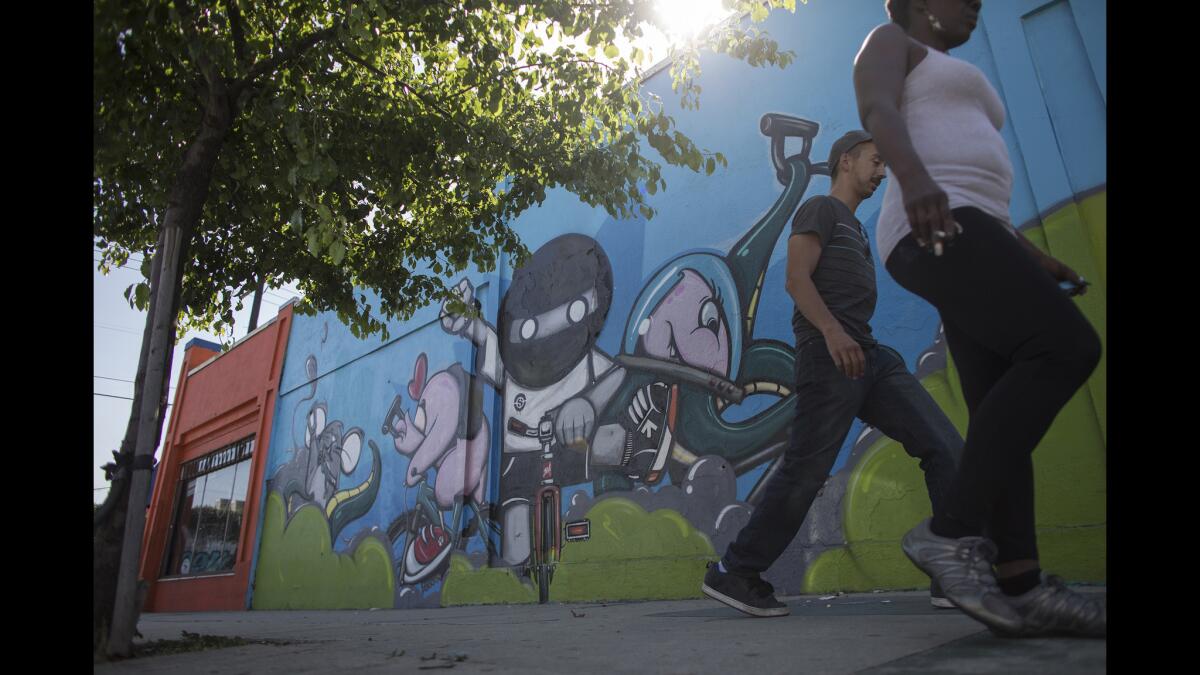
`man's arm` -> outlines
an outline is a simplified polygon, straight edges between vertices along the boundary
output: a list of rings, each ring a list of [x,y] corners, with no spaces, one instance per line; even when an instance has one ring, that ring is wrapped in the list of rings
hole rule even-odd
[[[830,312],[813,283],[812,276],[820,257],[822,248],[819,235],[813,232],[793,234],[789,239],[786,281],[786,289],[803,316],[821,332],[833,361],[842,372],[852,379],[860,378],[865,370],[865,358],[860,345],[847,334],[841,324]]]

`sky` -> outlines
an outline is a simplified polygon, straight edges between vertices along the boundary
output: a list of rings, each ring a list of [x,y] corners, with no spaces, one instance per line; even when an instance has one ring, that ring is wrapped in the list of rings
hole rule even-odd
[[[108,492],[108,482],[99,466],[112,460],[112,452],[120,446],[130,414],[137,364],[146,314],[130,307],[123,294],[127,286],[143,281],[138,268],[141,261],[140,255],[132,256],[126,267],[114,269],[106,276],[97,270],[101,254],[97,249],[93,256],[93,329],[94,341],[93,382],[94,420],[93,495],[95,503],[102,503]],[[659,0],[659,5],[674,27],[669,37],[650,29],[638,46],[656,61],[667,57],[669,41],[682,36],[690,37],[699,29],[729,15],[721,7],[721,0]],[[172,358],[169,400],[173,400],[185,344],[194,338],[227,344],[246,335],[249,322],[250,298],[246,298],[243,311],[236,312],[233,332],[222,335],[192,331],[179,336]],[[279,308],[290,298],[298,295],[292,284],[282,289],[268,289],[264,296],[259,316],[259,326],[275,316]],[[163,437],[167,435],[170,411],[168,407],[168,419],[164,424]],[[162,445],[160,441],[155,457],[161,457]]]
[[[131,308],[123,295],[125,288],[142,280],[138,267],[141,255],[134,255],[125,267],[114,269],[106,276],[97,270],[93,271],[93,406],[94,424],[93,491],[94,503],[102,503],[107,494],[109,484],[99,466],[112,460],[112,451],[119,447],[129,419],[142,334],[147,313]],[[194,337],[217,343],[228,343],[245,336],[249,323],[251,299],[247,297],[243,311],[235,313],[234,333],[221,335],[194,331],[185,333],[177,343],[173,353],[169,400],[173,400],[185,344]],[[273,318],[288,298],[298,295],[293,286],[283,289],[269,289],[264,295],[259,314],[259,326]],[[93,251],[93,267],[98,266],[100,251]],[[161,444],[155,457],[161,457]]]

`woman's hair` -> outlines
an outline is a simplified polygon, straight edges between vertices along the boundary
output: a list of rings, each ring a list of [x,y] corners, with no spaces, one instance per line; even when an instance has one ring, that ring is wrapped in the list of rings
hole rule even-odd
[[[906,30],[908,29],[909,16],[908,12],[910,0],[885,0],[885,8],[891,21],[899,25]]]

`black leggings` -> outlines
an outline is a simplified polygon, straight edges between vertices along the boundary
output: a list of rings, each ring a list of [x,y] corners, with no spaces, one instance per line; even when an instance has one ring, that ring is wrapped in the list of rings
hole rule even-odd
[[[1099,337],[1075,304],[1002,223],[975,208],[957,208],[952,213],[964,230],[939,258],[918,246],[911,233],[899,242],[886,262],[886,269],[901,286],[931,303],[940,313],[949,350],[957,366],[969,414],[969,424],[959,468],[939,516],[951,518],[993,538],[999,549],[998,563],[1037,558],[1032,453],[1059,412],[1092,373],[1102,353]]]

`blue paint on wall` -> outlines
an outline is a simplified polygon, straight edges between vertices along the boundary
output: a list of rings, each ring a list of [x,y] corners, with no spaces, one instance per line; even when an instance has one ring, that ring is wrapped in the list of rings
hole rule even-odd
[[[795,14],[775,11],[762,27],[798,58],[786,70],[754,68],[732,58],[709,54],[701,57],[701,109],[681,111],[666,69],[645,82],[645,91],[660,96],[679,128],[704,149],[723,152],[729,165],[708,176],[677,167],[663,166],[667,189],[646,197],[658,216],[620,220],[560,189],[549,190],[545,202],[521,215],[512,225],[532,252],[567,231],[592,236],[606,252],[612,268],[613,292],[608,318],[595,343],[604,354],[619,355],[633,305],[652,276],[663,264],[688,251],[727,252],[785,193],[770,158],[770,141],[758,128],[764,113],[782,113],[819,123],[809,159],[824,162],[834,139],[859,125],[851,76],[852,61],[867,33],[886,19],[879,0],[842,0],[799,5]],[[1015,225],[1034,220],[1047,208],[1105,182],[1104,12],[1095,10],[1101,3],[1060,0],[1013,0],[989,4],[971,41],[951,54],[977,65],[1003,98],[1008,119],[1002,133],[1015,169],[1011,216]],[[418,353],[427,354],[429,374],[460,364],[473,373],[475,348],[441,330],[437,306],[420,308],[408,322],[390,321],[391,339],[355,339],[334,315],[295,316],[282,375],[267,472],[269,478],[303,442],[306,416],[315,401],[325,401],[329,420],[360,428],[381,450],[383,484],[370,510],[344,529],[334,548],[346,552],[356,534],[369,530],[386,531],[397,515],[419,507],[414,489],[403,485],[410,459],[398,453],[382,428],[389,406],[398,395],[411,416],[416,408],[407,389]],[[878,303],[871,325],[876,338],[899,351],[910,370],[936,337],[939,316],[928,304],[896,285],[875,253]],[[784,288],[787,227],[770,255],[753,335],[742,339],[792,342],[791,319],[793,305]],[[504,396],[490,386],[483,387],[483,411],[492,430],[485,498],[494,507],[502,498],[499,476],[503,468]],[[463,274],[475,287],[486,319],[493,325],[514,273],[503,259],[496,272]],[[774,401],[769,395],[756,395],[726,411],[725,421],[740,422],[766,411]],[[873,242],[883,190],[861,204],[857,214]],[[743,500],[768,467],[765,461],[736,477],[737,497]],[[841,471],[863,424],[855,422],[832,470]],[[592,499],[598,490],[589,482],[563,487],[564,510],[574,493]],[[350,475],[341,477],[340,489],[359,484],[370,471],[362,460]],[[804,198],[828,192],[829,179],[819,175],[812,178]],[[311,394],[308,358],[316,363],[316,394]],[[483,540],[472,536],[465,550],[483,552]],[[680,484],[668,476],[651,488]],[[372,291],[363,291],[366,302],[379,306]],[[404,540],[392,552],[397,559],[403,556]],[[800,146],[792,140],[787,153],[797,152]]]

